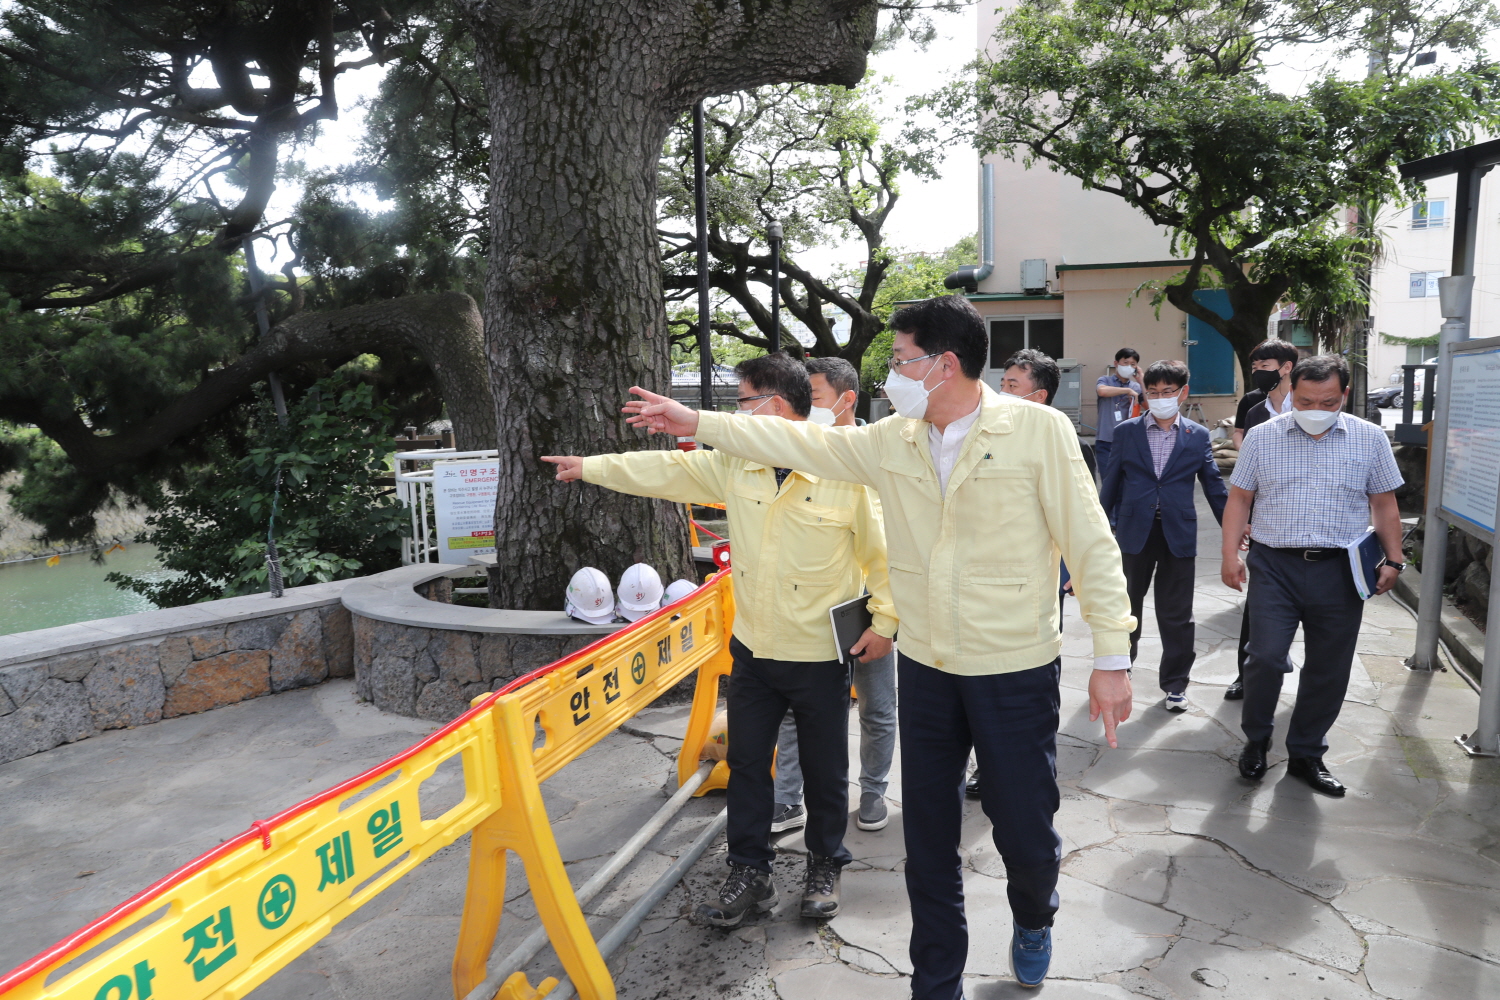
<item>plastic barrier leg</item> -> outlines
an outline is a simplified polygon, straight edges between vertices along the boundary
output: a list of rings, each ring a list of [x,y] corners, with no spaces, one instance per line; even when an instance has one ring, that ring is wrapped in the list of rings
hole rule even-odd
[[[717,710],[720,677],[731,674],[733,662],[726,640],[724,647],[708,662],[699,667],[689,721],[679,753],[677,765],[679,787],[690,778],[700,765],[700,758]],[[694,796],[702,796],[711,790],[727,788],[729,770],[726,762],[720,760]]]
[[[559,980],[549,977],[541,981],[536,988],[531,987],[523,972],[516,972],[506,979],[493,1000],[543,1000],[557,985]]]
[[[486,978],[486,966],[504,906],[506,851],[513,850],[523,859],[533,900],[556,953],[584,1000],[615,1000],[614,984],[575,896],[549,823],[532,764],[531,733],[516,702],[502,698],[497,704],[497,743],[500,784],[506,799],[499,810],[476,827],[472,833],[468,889],[453,966],[454,996],[460,1000]],[[500,993],[512,988],[513,976]]]

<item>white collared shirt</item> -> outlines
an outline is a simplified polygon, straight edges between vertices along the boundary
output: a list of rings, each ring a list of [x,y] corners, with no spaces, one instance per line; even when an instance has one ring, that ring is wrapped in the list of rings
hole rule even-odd
[[[946,487],[968,434],[981,415],[982,401],[971,413],[948,424],[940,433],[935,425],[929,424],[928,437],[933,464],[938,476],[941,493],[946,497]],[[1127,670],[1131,665],[1128,655],[1095,656],[1094,667],[1101,670]]]
[[[945,496],[947,483],[958,458],[967,435],[977,421],[982,409],[982,399],[972,412],[965,416],[951,422],[940,432],[935,425],[929,424],[928,438],[933,464],[938,476],[941,494]]]

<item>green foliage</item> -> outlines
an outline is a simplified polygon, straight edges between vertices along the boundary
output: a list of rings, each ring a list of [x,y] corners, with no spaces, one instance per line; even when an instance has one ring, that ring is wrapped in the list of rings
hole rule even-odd
[[[1411,347],[1418,346],[1425,346],[1436,347],[1442,342],[1440,334],[1433,334],[1421,337],[1403,337],[1380,331],[1379,335],[1383,343],[1390,345]]]
[[[287,586],[344,579],[398,566],[401,538],[407,522],[406,512],[375,483],[391,450],[392,410],[374,402],[371,386],[337,377],[325,379],[289,406],[289,423],[283,428],[263,396],[250,413],[246,452],[219,451],[214,462],[191,471],[182,490],[156,498],[139,541],[156,545],[162,564],[179,575],[158,583],[114,573],[108,579],[167,608],[267,589],[266,538],[275,502],[275,538]]]
[[[477,243],[484,227],[452,206],[452,186],[430,168],[449,146],[462,146],[470,174],[476,161],[472,123],[442,119],[444,88],[431,86],[444,74],[472,75],[472,45],[447,11],[409,0],[335,0],[315,7],[333,19],[329,37],[311,5],[238,0],[209,5],[187,0],[99,4],[91,0],[20,0],[0,6],[0,420],[37,425],[67,450],[25,464],[25,482],[11,492],[17,508],[55,541],[89,541],[97,508],[117,496],[137,501],[187,489],[192,471],[226,454],[244,454],[247,396],[229,391],[192,411],[210,413],[187,433],[154,434],[160,416],[257,345],[258,338],[240,246],[246,233],[261,233],[296,255],[282,275],[267,275],[269,317],[274,324],[297,310],[364,304],[416,291],[479,289]],[[320,122],[336,112],[343,73],[376,62],[394,67],[372,107],[369,154],[344,174],[315,175],[285,157],[286,149],[318,144]],[[400,409],[395,423],[425,424],[440,416],[442,403],[432,374],[415,351],[394,350],[361,374],[380,400]],[[348,359],[330,357],[287,366],[278,374],[296,396]],[[395,200],[390,210],[367,213],[342,196],[344,181],[366,183]],[[264,208],[278,186],[301,188],[297,207],[289,218],[266,220]],[[150,444],[119,459],[111,449],[131,437]]]
[[[911,253],[895,257],[875,298],[872,309],[884,329],[875,337],[865,352],[860,369],[862,385],[867,392],[886,379],[893,345],[893,331],[884,328],[899,304],[953,293],[944,286],[944,279],[959,268],[975,262],[979,256],[978,239],[976,234],[964,238],[939,253]]]
[[[732,367],[743,361],[766,354],[766,349],[735,336],[715,331],[711,336],[711,354],[714,364]],[[674,339],[672,346],[671,363],[675,371],[700,371],[699,349],[695,337],[686,345],[682,339]],[[682,305],[669,312],[669,328],[687,328],[696,329],[697,317],[696,309]],[[715,312],[711,322],[716,330],[731,326],[738,329],[748,321],[741,315],[721,310]]]
[[[5,421],[0,421],[0,476],[12,471],[25,468],[43,460],[49,452],[61,452],[58,448],[35,428],[19,426]]]
[[[1476,131],[1500,124],[1495,104],[1500,77],[1481,49],[1482,38],[1500,22],[1489,0],[1390,1],[1332,6],[1295,0],[1234,5],[1208,0],[1030,0],[1003,16],[993,41],[993,58],[980,60],[978,87],[952,86],[934,103],[985,152],[998,152],[1077,177],[1085,186],[1118,196],[1173,234],[1174,251],[1193,260],[1189,269],[1162,289],[1170,302],[1223,332],[1245,357],[1283,296],[1346,304],[1360,254],[1337,256],[1341,238],[1332,234],[1333,214],[1340,206],[1419,196],[1421,184],[1398,179],[1393,166],[1471,142]],[[1331,62],[1297,93],[1281,93],[1271,84],[1270,69],[1289,60],[1325,59],[1330,51],[1346,57],[1359,53],[1359,77],[1346,79]],[[1192,302],[1191,292],[1202,286],[1205,267],[1215,270],[1236,311],[1229,321]],[[1439,46],[1458,56],[1431,70],[1412,66],[1416,54]]]
[[[853,90],[837,86],[776,85],[711,99],[705,104],[705,150],[709,211],[711,286],[732,301],[736,323],[719,331],[767,350],[779,346],[795,353],[842,356],[856,362],[881,325],[872,308],[893,259],[884,245],[883,230],[907,176],[936,177],[937,145],[889,120],[881,105],[880,81],[872,77]],[[658,171],[665,286],[671,303],[693,299],[696,287],[691,117],[684,116],[668,138]],[[838,275],[815,274],[798,259],[807,251],[852,239],[864,242],[863,266]],[[782,344],[773,344],[769,300],[770,268],[767,228],[772,219],[782,222],[784,234],[781,257],[783,316]],[[787,314],[812,333],[810,349],[795,341],[786,332]],[[833,334],[834,319],[841,310],[850,320],[848,342],[840,343]]]

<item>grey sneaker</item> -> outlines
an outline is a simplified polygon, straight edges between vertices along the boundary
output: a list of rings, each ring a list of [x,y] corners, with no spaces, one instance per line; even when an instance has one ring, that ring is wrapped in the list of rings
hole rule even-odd
[[[717,899],[699,904],[696,911],[697,916],[706,923],[722,927],[737,927],[752,909],[758,912],[765,912],[773,908],[778,902],[777,892],[769,874],[749,866],[730,862],[730,873],[719,891]]]
[[[773,814],[770,830],[773,834],[804,826],[806,822],[806,810],[802,804],[792,805],[776,804]]]
[[[870,792],[862,792],[859,810],[856,819],[858,829],[866,831],[877,831],[886,827],[889,821],[888,810],[883,796]]]
[[[804,893],[802,899],[800,914],[803,918],[818,919],[828,919],[838,915],[840,903],[840,884],[842,864],[830,858],[809,854],[806,871]]]

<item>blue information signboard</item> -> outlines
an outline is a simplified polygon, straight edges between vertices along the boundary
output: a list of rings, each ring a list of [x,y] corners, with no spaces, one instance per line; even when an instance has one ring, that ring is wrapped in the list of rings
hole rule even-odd
[[[1236,358],[1232,347],[1225,337],[1201,319],[1189,316],[1187,322],[1188,357],[1187,361],[1191,374],[1191,392],[1193,396],[1216,395],[1233,395],[1235,391],[1235,372]],[[1227,291],[1220,289],[1194,291],[1194,300],[1227,319],[1233,311],[1228,299]]]

